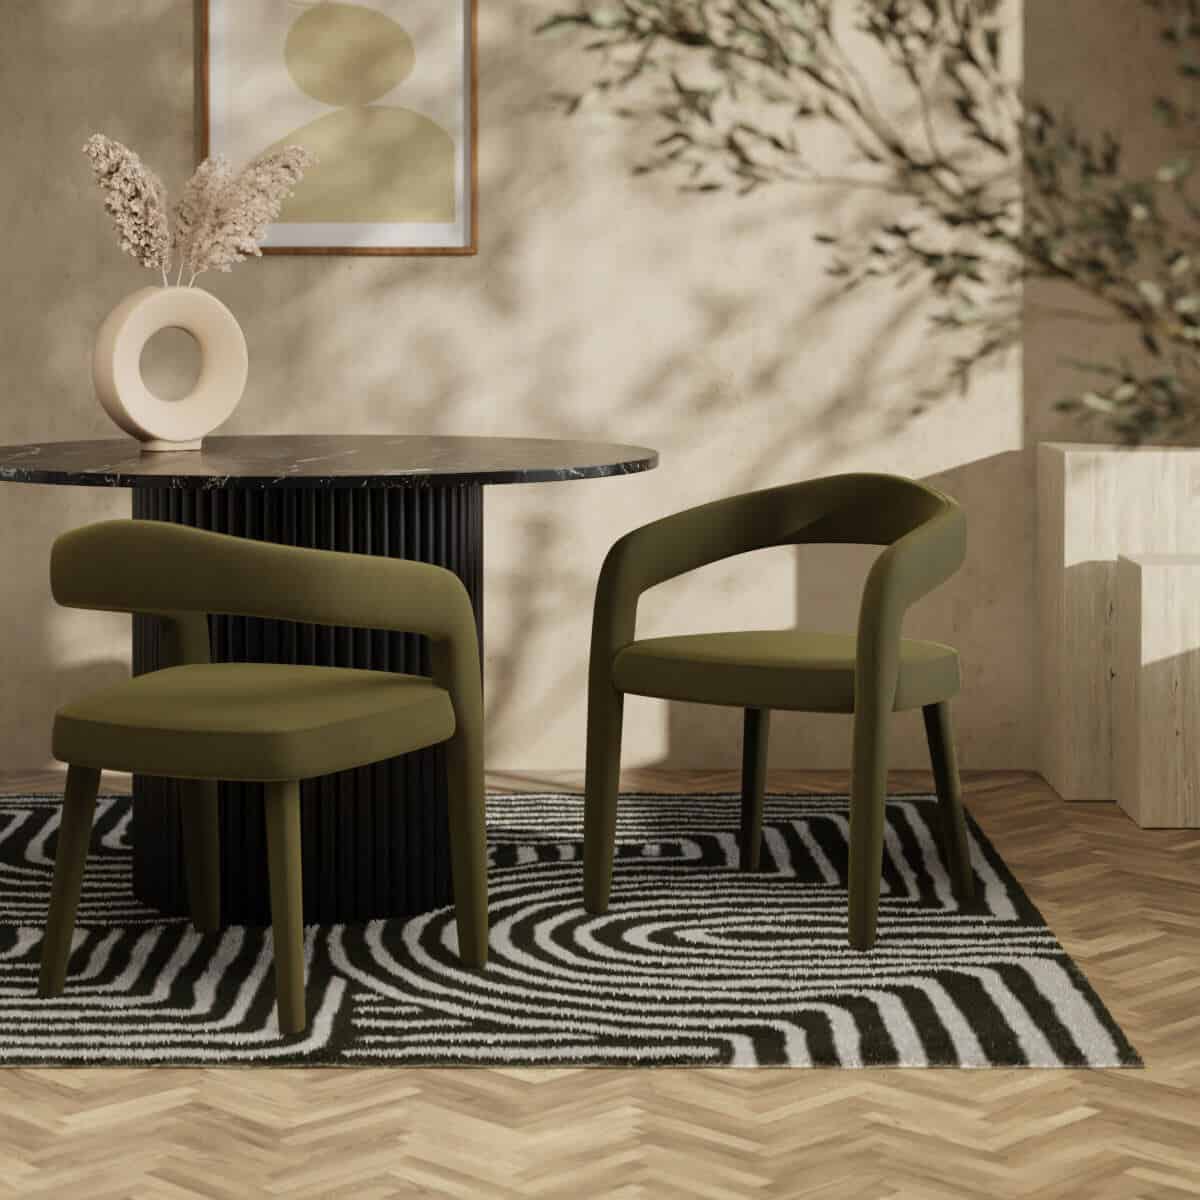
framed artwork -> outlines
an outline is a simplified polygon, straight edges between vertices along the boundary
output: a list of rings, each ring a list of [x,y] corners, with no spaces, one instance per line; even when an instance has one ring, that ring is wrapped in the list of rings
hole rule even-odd
[[[221,153],[237,167],[268,150],[299,143],[316,157],[262,242],[264,254],[475,254],[477,246],[477,97],[476,0],[196,0],[197,158]]]

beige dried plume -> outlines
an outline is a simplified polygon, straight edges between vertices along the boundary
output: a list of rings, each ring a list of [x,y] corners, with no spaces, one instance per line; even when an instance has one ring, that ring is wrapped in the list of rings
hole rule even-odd
[[[179,266],[177,284],[187,270],[189,287],[204,270],[230,271],[234,263],[261,252],[258,243],[309,166],[317,160],[298,144],[261,155],[235,176],[229,162],[218,154],[199,164],[173,208],[173,225],[168,213],[166,188],[131,149],[100,134],[94,134],[83,147],[105,196],[105,207],[112,215],[124,249],[146,267],[161,270],[166,285],[173,255]]]
[[[307,168],[315,163],[315,158],[301,146],[293,145],[263,155],[251,162],[237,176],[232,176],[227,163],[219,157],[200,165],[192,182],[207,168],[206,182],[197,182],[196,197],[184,219],[193,221],[181,250],[192,281],[205,270],[230,271],[234,264],[249,256],[262,255],[258,243]]]
[[[122,144],[95,133],[82,148],[91,162],[95,177],[104,194],[105,207],[112,217],[120,239],[121,248],[134,257],[145,267],[162,271],[165,284],[171,261],[172,240],[167,210],[166,189],[157,175],[146,167],[137,154]]]
[[[189,264],[190,251],[198,231],[212,221],[214,207],[233,177],[232,168],[224,156],[218,155],[204,160],[195,170],[174,207],[173,248],[178,257],[180,277]]]

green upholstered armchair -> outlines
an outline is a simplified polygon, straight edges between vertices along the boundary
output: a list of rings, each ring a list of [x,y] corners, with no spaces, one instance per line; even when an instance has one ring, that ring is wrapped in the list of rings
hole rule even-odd
[[[487,897],[481,675],[475,621],[466,588],[451,571],[429,564],[266,543],[154,521],[116,520],[87,526],[59,537],[52,550],[51,579],[54,598],[67,607],[157,615],[163,622],[163,667],[68,704],[56,714],[52,753],[69,765],[39,986],[41,996],[57,995],[64,985],[101,768],[189,780],[181,789],[186,870],[193,921],[203,931],[219,925],[217,780],[264,781],[278,1016],[281,1032],[296,1033],[306,1026],[302,929],[299,780],[355,767],[445,741],[451,854],[460,954],[465,965],[482,966],[487,956]],[[208,612],[427,634],[432,639],[432,677],[318,666],[209,662]]]
[[[584,860],[585,905],[593,914],[606,912],[610,893],[618,789],[623,697],[627,693],[744,708],[741,867],[754,870],[758,865],[769,714],[771,708],[854,714],[849,873],[849,939],[854,948],[867,949],[874,944],[882,862],[888,722],[891,711],[922,707],[943,819],[945,849],[958,896],[968,899],[973,887],[948,703],[959,688],[958,654],[947,645],[901,638],[902,624],[908,606],[950,577],[965,559],[966,522],[962,510],[950,497],[909,479],[879,474],[847,474],[752,492],[694,507],[631,531],[612,546],[602,567],[596,594],[589,667]],[[756,549],[801,543],[854,543],[886,546],[867,575],[855,635],[773,630],[717,633],[635,640],[636,605],[644,590],[703,565]]]

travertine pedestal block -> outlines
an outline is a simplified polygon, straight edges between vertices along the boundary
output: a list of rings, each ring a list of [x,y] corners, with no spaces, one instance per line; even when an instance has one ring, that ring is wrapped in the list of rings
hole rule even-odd
[[[1149,555],[1119,556],[1117,570],[1116,673],[1113,683],[1113,779],[1115,800],[1140,827],[1200,828],[1200,555]]]
[[[1116,561],[1119,554],[1200,553],[1200,451],[1189,448],[1138,448],[1049,443],[1038,446],[1038,573],[1039,655],[1038,770],[1068,800],[1111,799],[1111,690],[1115,665]]]

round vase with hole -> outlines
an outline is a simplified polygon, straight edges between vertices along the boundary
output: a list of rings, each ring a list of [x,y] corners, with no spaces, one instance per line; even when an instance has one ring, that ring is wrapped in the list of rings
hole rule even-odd
[[[203,437],[225,421],[233,413],[243,394],[248,370],[247,345],[242,331],[232,312],[212,294],[196,287],[151,286],[137,291],[118,304],[99,328],[93,358],[93,377],[97,398],[114,423],[141,442],[143,451],[200,450]],[[201,363],[199,376],[190,392],[180,400],[167,401],[154,394],[144,381],[141,364],[142,350],[154,335],[167,328],[178,328],[192,335],[200,349]]]

